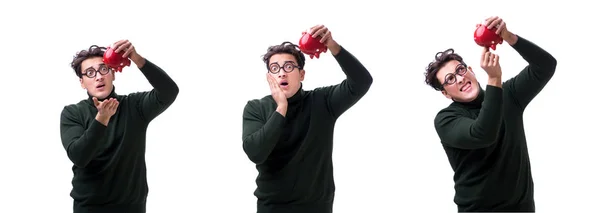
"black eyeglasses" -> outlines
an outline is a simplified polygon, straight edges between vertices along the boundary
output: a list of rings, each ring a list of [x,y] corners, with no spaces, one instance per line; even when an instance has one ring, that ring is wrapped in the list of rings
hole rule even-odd
[[[300,67],[293,64],[293,62],[285,62],[283,66],[278,65],[280,64],[274,63],[270,64],[269,67],[269,72],[273,74],[275,74],[279,73],[281,69],[283,69],[285,73],[289,73],[293,71],[296,68],[300,69]]]
[[[104,64],[100,64],[99,67],[99,69],[97,70],[92,67],[89,68],[84,71],[86,72],[82,74],[86,76],[92,78],[96,77],[97,73],[101,73],[99,74],[104,75],[108,74],[111,69],[106,65]]]
[[[464,76],[466,74],[467,70],[467,68],[465,64],[461,63],[457,65],[457,66],[454,73],[449,73],[445,76],[445,80],[442,86],[449,85],[456,83],[456,75]]]

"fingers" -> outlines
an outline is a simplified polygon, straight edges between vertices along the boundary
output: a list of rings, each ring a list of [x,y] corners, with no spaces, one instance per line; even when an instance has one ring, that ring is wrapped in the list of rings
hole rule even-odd
[[[506,29],[506,25],[504,21],[503,21],[497,26],[496,33],[496,34],[500,34],[505,27]]]
[[[493,54],[492,65],[494,67],[498,66],[499,64],[499,56],[497,54]]]
[[[131,45],[131,43],[127,40],[122,40],[120,41],[119,41],[114,44],[115,52],[115,53],[119,53],[119,52],[127,50]]]
[[[480,63],[482,66],[485,62],[486,61],[485,58],[487,54],[488,52],[489,54],[489,47],[483,47],[483,51],[481,57]]]
[[[324,37],[328,30],[324,25],[316,25],[309,30],[309,34],[311,34],[313,38],[315,38],[320,37],[318,36]]]
[[[269,84],[271,91],[274,91],[274,88],[275,90],[277,85],[275,79],[268,73],[267,74],[267,80]]]
[[[135,49],[133,45],[129,45],[129,48],[126,49],[124,54],[121,56],[124,58],[128,58]]]
[[[501,28],[504,21],[500,18],[497,16],[492,16],[494,17],[490,17],[485,20],[485,24],[489,30],[495,28],[499,29]],[[498,33],[498,30],[497,31]]]
[[[330,31],[326,31],[324,35],[321,37],[320,41],[321,43],[325,43],[331,36],[331,32]]]
[[[116,110],[118,107],[119,103],[116,99],[112,99],[112,103],[111,101],[109,108],[108,109],[112,112],[116,111]]]
[[[307,31],[307,32],[312,35],[314,35],[316,32],[324,27],[324,25],[316,25],[312,27]]]
[[[491,54],[491,52],[487,52],[482,55],[484,55],[483,58],[481,65],[484,67],[487,67],[489,63]]]
[[[99,103],[100,104],[97,98],[95,97],[92,98],[95,106],[98,107]]]
[[[490,29],[491,29],[490,26],[495,26],[491,24],[493,23],[492,22],[496,21],[499,17],[497,16],[493,16],[486,18],[484,22],[484,25],[489,27],[487,28]]]

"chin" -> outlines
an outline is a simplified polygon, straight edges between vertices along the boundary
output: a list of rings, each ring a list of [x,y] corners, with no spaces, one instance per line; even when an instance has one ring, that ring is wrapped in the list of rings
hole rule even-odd
[[[110,93],[108,92],[96,92],[98,93],[93,93],[91,94],[92,96],[97,98],[100,99],[104,99],[108,97]]]

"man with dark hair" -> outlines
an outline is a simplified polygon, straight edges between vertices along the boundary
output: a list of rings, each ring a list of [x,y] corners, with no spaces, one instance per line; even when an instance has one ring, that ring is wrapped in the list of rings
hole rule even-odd
[[[482,89],[471,68],[451,49],[437,54],[434,61],[426,68],[426,83],[454,102],[439,112],[433,122],[454,173],[455,191],[454,201],[457,205],[459,212],[473,212],[504,211],[535,212],[534,189],[523,122],[523,112],[526,107],[548,82],[554,74],[557,63],[554,57],[533,43],[508,31],[505,22],[496,16],[486,19],[485,24],[489,29],[493,29],[529,63],[517,76],[502,83],[502,73],[498,55],[491,53],[489,48],[484,48],[479,64],[488,75],[486,90]]]
[[[126,40],[115,42],[113,47],[115,51],[134,62],[153,87],[152,91],[132,93],[128,95],[117,95],[114,88],[115,70],[103,63],[103,55],[106,48],[93,45],[89,49],[78,52],[74,58],[71,65],[79,79],[82,88],[86,89],[89,97],[77,103],[65,106],[60,116],[60,130],[62,142],[69,158],[75,164],[72,168],[74,175],[72,182],[73,188],[70,195],[74,200],[73,207],[74,213],[142,213],[146,211],[146,201],[148,190],[145,161],[146,130],[150,122],[169,107],[176,99],[179,89],[175,82],[160,68],[138,54],[132,44]]]
[[[305,72],[304,68],[305,58],[295,45],[288,42],[270,47],[264,57],[264,61],[268,69],[267,78],[271,91],[271,95],[248,101],[243,112],[243,149],[251,161],[255,163],[259,174],[256,180],[257,188],[254,194],[258,198],[257,213],[327,213],[332,212],[335,188],[333,175],[332,156],[334,126],[337,119],[364,96],[372,83],[372,77],[366,68],[352,55],[332,38],[331,33],[324,25],[317,25],[307,32],[325,44],[339,64],[347,78],[337,85],[317,88],[311,91],[303,90],[301,82],[304,80]]]

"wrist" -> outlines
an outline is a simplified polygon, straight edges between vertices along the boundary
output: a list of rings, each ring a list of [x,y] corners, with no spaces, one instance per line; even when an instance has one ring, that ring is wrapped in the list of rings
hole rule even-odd
[[[502,88],[502,84],[501,77],[489,77],[488,80],[488,85],[494,86],[497,87]]]
[[[336,41],[332,40],[332,44],[327,47],[330,51],[332,55],[336,56],[341,51],[341,47]]]
[[[110,119],[100,115],[101,114],[97,114],[95,118],[98,122],[102,123],[105,126],[107,126]]]
[[[276,109],[277,112],[279,113],[284,117],[286,116],[287,110],[287,104],[283,104],[285,105],[278,105]]]
[[[512,46],[517,42],[518,38],[518,36],[517,36],[511,32],[509,31],[508,30],[506,34],[503,38],[503,40],[507,42],[508,44]]]
[[[143,57],[136,53],[135,53],[131,55],[130,59],[135,63],[138,68],[142,68],[145,64],[146,60]]]

